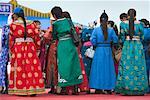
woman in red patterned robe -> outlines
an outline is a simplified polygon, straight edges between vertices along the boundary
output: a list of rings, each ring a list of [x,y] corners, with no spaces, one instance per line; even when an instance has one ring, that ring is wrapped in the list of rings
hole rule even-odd
[[[79,57],[80,63],[81,68],[83,77],[83,82],[80,84],[78,86],[81,92],[89,92],[89,86],[87,76],[85,71],[85,67],[83,61],[82,55],[81,54],[81,50],[80,52],[81,48],[81,43],[80,46],[77,48]],[[79,26],[76,26],[75,28],[78,35],[82,34],[80,32],[80,30],[79,32],[77,27]]]
[[[14,10],[14,14],[16,14],[18,18],[17,20],[10,25],[10,37],[9,42],[11,58],[11,70],[9,82],[9,88],[8,92],[9,94],[22,95],[30,95],[41,94],[45,92],[44,87],[44,83],[41,70],[39,58],[38,59],[37,53],[40,48],[40,39],[38,31],[36,28],[35,24],[34,24],[30,21],[26,21],[24,17],[24,13],[23,9],[19,8],[17,8]]]

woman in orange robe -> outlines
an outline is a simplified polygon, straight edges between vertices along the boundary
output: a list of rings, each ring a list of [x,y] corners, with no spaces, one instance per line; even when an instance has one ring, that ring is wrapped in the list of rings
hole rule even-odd
[[[47,51],[47,57],[46,62],[47,60],[46,67],[46,87],[50,87],[51,89],[52,90],[48,92],[51,93],[57,93],[57,89],[58,75],[57,60],[56,53],[57,41],[53,41],[52,36],[52,26],[50,26],[46,33],[45,32],[44,37],[46,41],[46,43],[49,43],[49,47]],[[52,24],[52,19],[51,22]]]

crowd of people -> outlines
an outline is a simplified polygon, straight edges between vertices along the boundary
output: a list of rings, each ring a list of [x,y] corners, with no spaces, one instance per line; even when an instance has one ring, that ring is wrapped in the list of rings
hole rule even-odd
[[[100,19],[100,25],[96,26],[98,22],[94,22],[95,27],[83,27],[83,25],[75,25],[72,21],[71,15],[67,11],[63,11],[60,7],[56,6],[52,8],[50,18],[50,27],[46,30],[40,30],[41,23],[37,20],[33,21],[26,20],[25,18],[23,9],[18,7],[14,9],[12,16],[12,21],[10,25],[4,26],[3,31],[1,42],[0,53],[0,89],[1,93],[7,93],[11,95],[19,95],[34,96],[38,94],[45,94],[45,89],[50,88],[50,91],[47,93],[62,95],[78,95],[83,93],[86,94],[107,94],[130,95],[144,95],[150,93],[150,84],[149,80],[150,72],[150,25],[149,21],[145,19],[137,20],[136,17],[136,9],[129,9],[127,13],[122,13],[120,16],[121,23],[120,24],[120,29],[118,30],[117,26],[114,21],[110,20],[106,12],[105,11],[101,14]]]

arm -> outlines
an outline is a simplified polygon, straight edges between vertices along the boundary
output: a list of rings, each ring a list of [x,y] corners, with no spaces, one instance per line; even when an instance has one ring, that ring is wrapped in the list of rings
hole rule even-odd
[[[9,38],[9,45],[10,53],[13,49],[13,47],[15,42],[15,38],[13,34],[13,30],[12,25],[10,25],[10,29]]]
[[[70,33],[71,34],[75,45],[78,46],[80,45],[81,48],[81,41],[75,29],[73,22],[69,19],[70,20],[68,20],[71,28]]]
[[[119,43],[123,44],[125,40],[125,30],[122,24],[120,24],[120,30],[119,39]]]
[[[34,28],[34,41],[36,48],[37,52],[38,51],[40,50],[40,46],[41,44],[40,39],[39,32],[37,28]]]
[[[56,27],[53,23],[52,26],[52,36],[53,40],[56,40],[57,38]]]
[[[113,28],[111,32],[112,32],[112,39],[113,43],[118,43],[118,38]]]
[[[140,40],[143,41],[144,39],[144,28],[142,24],[140,23],[139,27],[140,31]]]
[[[97,42],[96,29],[94,29],[91,36],[91,40],[90,38],[92,44],[95,46],[96,46]]]

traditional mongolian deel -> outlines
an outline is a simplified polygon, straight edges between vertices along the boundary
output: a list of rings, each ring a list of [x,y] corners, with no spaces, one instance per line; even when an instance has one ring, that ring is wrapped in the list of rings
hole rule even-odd
[[[146,62],[147,72],[148,76],[147,74],[148,77],[149,87],[149,93],[150,91],[150,28],[144,28],[144,43],[143,41],[145,55]]]
[[[78,53],[76,48],[71,37],[70,32],[71,27],[68,21],[69,21],[69,19],[63,18],[64,19],[59,19],[53,23],[53,39],[58,39],[57,53],[57,57],[58,61],[57,60],[58,66],[58,71],[59,75],[58,82],[58,86],[59,86],[63,87],[76,85],[81,83],[83,78],[81,71],[80,62],[79,63]],[[75,33],[76,35],[76,32]]]
[[[98,27],[94,29],[92,35],[91,40],[92,44],[96,47],[94,57],[92,63],[90,77],[90,82],[89,80],[90,86],[90,88],[106,90],[111,90],[115,88],[116,81],[116,77],[114,64],[112,56],[111,42],[116,43],[118,42],[118,37],[116,35],[115,31],[111,28],[109,28],[107,29],[108,33],[108,39],[106,40],[104,40],[103,32],[101,27]]]
[[[116,88],[116,92],[121,93],[127,95],[141,95],[146,93],[148,89],[148,82],[146,70],[146,65],[144,52],[142,43],[140,42],[143,40],[144,36],[143,32],[143,28],[140,22],[135,21],[134,26],[135,30],[134,31],[134,35],[132,39],[125,37],[129,35],[128,30],[129,30],[129,26],[128,21],[125,22],[120,25],[122,25],[121,34],[121,38],[122,42],[124,42],[122,51],[122,55],[119,67],[119,71],[117,81]]]
[[[40,94],[44,92],[44,83],[39,59],[36,52],[40,49],[40,39],[38,31],[38,29],[36,29],[34,24],[32,22],[28,21],[27,22],[27,37],[25,41],[24,36],[24,29],[23,22],[20,20],[16,20],[18,21],[13,22],[10,27],[10,41],[9,46],[10,44],[11,62],[11,70],[9,82],[9,89],[8,93],[10,94],[23,95]]]

